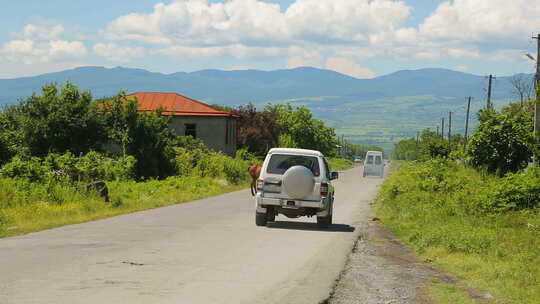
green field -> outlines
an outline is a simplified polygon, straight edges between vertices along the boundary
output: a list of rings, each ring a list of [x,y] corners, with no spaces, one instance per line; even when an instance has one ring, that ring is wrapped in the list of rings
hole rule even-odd
[[[511,303],[530,304],[537,303],[540,297],[540,208],[537,194],[540,189],[540,170],[531,170],[527,173],[520,173],[511,179],[497,177],[448,161],[437,160],[424,163],[412,162],[391,175],[380,191],[375,207],[377,215],[385,226],[419,254],[423,260],[429,259],[433,261],[430,265],[454,278],[451,283],[435,281],[426,291],[432,300],[441,304],[477,303],[476,298],[484,298],[486,294],[491,295],[481,303]]]
[[[345,135],[346,139],[359,143],[382,146],[388,152],[393,148],[393,144],[397,141],[415,136],[417,132],[428,128],[435,131],[441,123],[441,118],[445,117],[446,130],[445,135],[448,131],[448,112],[453,111],[452,124],[452,133],[464,133],[466,112],[466,98],[460,99],[428,95],[420,96],[406,96],[384,99],[359,100],[352,97],[325,96],[308,98],[300,98],[260,102],[254,103],[261,107],[268,103],[290,103],[296,106],[304,106],[312,110],[315,117],[324,121],[329,125],[335,128],[338,135]],[[469,135],[476,125],[476,112],[485,106],[485,101],[473,100],[471,104]],[[494,100],[495,107],[501,107],[509,103],[509,100]]]

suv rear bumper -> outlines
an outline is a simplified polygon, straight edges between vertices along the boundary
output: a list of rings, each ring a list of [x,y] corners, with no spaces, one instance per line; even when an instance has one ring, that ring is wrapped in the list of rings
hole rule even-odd
[[[291,209],[309,208],[318,209],[317,216],[326,216],[328,212],[329,198],[325,197],[320,201],[310,201],[290,199],[272,198],[264,198],[259,191],[256,196],[256,208],[258,213],[262,213],[266,212],[266,206],[277,206],[283,208],[293,208]]]

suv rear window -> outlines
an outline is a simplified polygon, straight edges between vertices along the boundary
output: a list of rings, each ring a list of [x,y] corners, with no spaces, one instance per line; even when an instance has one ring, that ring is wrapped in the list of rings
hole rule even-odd
[[[304,166],[311,170],[315,176],[319,176],[320,174],[319,162],[317,157],[297,155],[273,154],[270,159],[267,169],[267,173],[273,174],[277,174],[281,175],[285,173],[290,167],[297,166]]]

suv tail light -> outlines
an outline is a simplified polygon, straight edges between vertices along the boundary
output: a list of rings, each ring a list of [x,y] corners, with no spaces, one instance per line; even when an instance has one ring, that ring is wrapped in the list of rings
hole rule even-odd
[[[324,197],[326,197],[328,194],[328,183],[321,183],[320,190],[320,195]]]
[[[256,185],[256,187],[258,191],[262,191],[263,189],[264,183],[265,183],[263,179],[258,179]]]

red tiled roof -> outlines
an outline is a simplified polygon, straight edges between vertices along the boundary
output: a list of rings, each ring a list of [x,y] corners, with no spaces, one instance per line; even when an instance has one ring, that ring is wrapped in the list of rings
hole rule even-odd
[[[218,109],[203,103],[176,93],[150,92],[138,92],[127,96],[128,97],[136,97],[137,99],[139,111],[154,111],[160,108],[164,109],[163,115],[182,116],[222,116],[235,117],[235,114]]]

